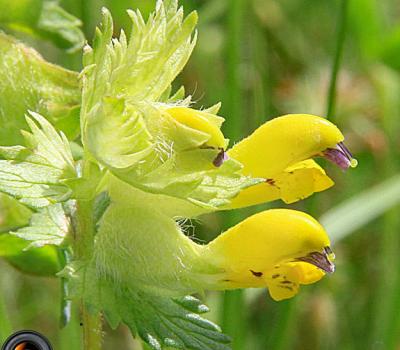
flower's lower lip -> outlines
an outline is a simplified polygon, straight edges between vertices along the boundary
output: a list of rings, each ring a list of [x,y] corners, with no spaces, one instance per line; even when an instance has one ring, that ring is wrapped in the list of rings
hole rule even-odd
[[[335,265],[330,261],[326,252],[323,253],[319,252],[313,252],[304,257],[299,258],[296,260],[309,263],[315,266],[328,273],[333,273],[335,270]]]
[[[337,165],[342,169],[345,170],[349,168],[350,167],[354,167],[357,165],[357,161],[355,160],[350,152],[345,145],[341,142],[337,144],[335,148],[329,148],[323,152],[323,156],[330,161]]]

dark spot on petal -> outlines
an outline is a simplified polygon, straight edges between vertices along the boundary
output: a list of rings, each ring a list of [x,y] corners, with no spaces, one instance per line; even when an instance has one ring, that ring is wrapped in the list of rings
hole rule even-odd
[[[290,290],[291,291],[293,291],[293,288],[291,286],[285,285],[279,285],[279,287]]]
[[[292,282],[288,280],[283,280],[285,281],[281,281],[280,283],[285,284],[292,284]]]
[[[275,274],[271,276],[274,280],[275,279],[281,276],[280,275],[280,274]]]
[[[253,275],[257,277],[260,277],[264,274],[261,272],[256,272],[252,270],[250,270]]]
[[[275,180],[271,178],[267,179],[266,178],[265,182],[270,185],[273,186],[275,186]]]

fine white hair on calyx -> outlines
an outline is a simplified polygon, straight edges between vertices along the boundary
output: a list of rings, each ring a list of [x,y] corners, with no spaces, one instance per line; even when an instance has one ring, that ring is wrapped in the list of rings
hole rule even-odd
[[[159,161],[163,163],[172,158],[174,153],[174,144],[172,141],[170,142],[158,136],[155,141],[155,150]]]
[[[205,243],[205,242],[197,237],[196,237],[195,233],[196,227],[195,223],[200,224],[201,220],[197,218],[193,218],[175,217],[174,219],[177,224],[182,232],[183,233],[193,241],[199,243]]]

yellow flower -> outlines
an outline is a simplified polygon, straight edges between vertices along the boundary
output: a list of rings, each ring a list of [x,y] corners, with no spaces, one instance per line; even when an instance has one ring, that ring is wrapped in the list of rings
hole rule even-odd
[[[267,287],[273,299],[280,300],[289,298],[297,294],[300,285],[314,283],[324,276],[325,272],[331,273],[334,271],[333,256],[327,234],[320,224],[310,216],[301,212],[287,209],[273,209],[256,214],[246,219],[222,234],[203,248],[202,258],[214,263],[222,272],[209,288],[224,289],[251,287]]]
[[[355,165],[355,161],[347,150],[342,144],[344,137],[337,127],[325,119],[320,117],[304,114],[292,114],[273,119],[260,127],[254,133],[237,144],[227,152],[229,156],[243,163],[243,174],[251,176],[264,178],[265,182],[249,188],[241,192],[231,203],[227,208],[237,208],[275,200],[280,198],[288,204],[305,198],[315,192],[319,192],[331,187],[334,183],[320,166],[310,158],[318,156],[324,156],[328,159],[335,162],[343,168]]]
[[[107,183],[113,203],[105,215],[103,226],[97,236],[97,245],[101,247],[97,256],[97,266],[124,266],[120,279],[134,281],[153,290],[159,290],[172,295],[196,292],[205,289],[219,290],[252,287],[267,287],[273,299],[280,300],[292,297],[298,292],[300,285],[314,283],[326,274],[334,271],[333,258],[328,235],[320,224],[307,214],[295,210],[281,209],[268,210],[251,216],[223,233],[207,245],[199,245],[187,237],[175,221],[177,216],[198,216],[202,211],[194,204],[189,204],[186,200],[162,194],[148,193],[133,187],[112,176]],[[229,158],[239,161],[243,166],[241,171],[244,176],[266,179],[263,183],[242,189],[237,196],[231,199],[231,204],[220,209],[241,207],[281,198],[287,202],[294,202],[315,192],[330,187],[333,183],[320,166],[310,158],[317,156],[325,156],[344,168],[351,166],[354,160],[342,143],[344,137],[336,126],[322,118],[310,115],[288,115],[267,122],[248,137],[226,152]],[[205,134],[203,147],[224,150],[224,136],[212,124],[207,113],[184,107],[177,107],[164,111],[178,123],[194,129]],[[135,247],[140,254],[133,254],[127,259],[118,254],[120,246]],[[134,218],[135,225],[128,228],[124,224]],[[108,273],[116,274],[112,268]]]

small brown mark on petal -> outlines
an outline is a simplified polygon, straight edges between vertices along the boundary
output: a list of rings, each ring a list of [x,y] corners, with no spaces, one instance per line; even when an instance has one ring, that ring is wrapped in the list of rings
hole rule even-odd
[[[265,180],[266,183],[272,186],[275,186],[275,180],[271,178],[269,178]]]
[[[262,272],[258,272],[251,270],[250,270],[253,275],[257,277],[260,277],[264,274]]]

